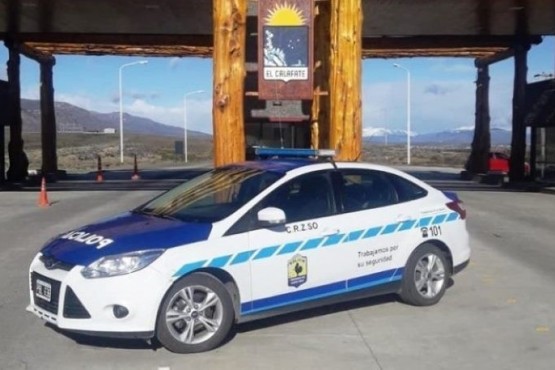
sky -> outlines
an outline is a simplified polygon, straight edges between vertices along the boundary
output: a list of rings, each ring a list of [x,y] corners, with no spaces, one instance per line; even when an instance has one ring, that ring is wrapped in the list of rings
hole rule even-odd
[[[144,60],[149,63],[122,67],[123,112],[179,127],[184,127],[184,108],[186,99],[187,129],[212,133],[212,60],[206,58],[83,56],[57,55],[54,70],[55,100],[69,103],[89,110],[101,112],[119,112],[119,69],[124,64]],[[385,128],[391,130],[405,130],[407,119],[407,71],[393,66],[396,62],[411,72],[411,131],[420,134],[474,126],[475,85],[476,71],[473,58],[404,58],[400,59],[365,59],[362,63],[363,128]],[[511,57],[490,67],[490,111],[492,127],[510,128],[514,61]],[[555,37],[549,36],[539,45],[533,46],[528,55],[528,82],[539,80],[534,75],[542,73],[555,74]],[[22,98],[39,99],[39,65],[32,60],[22,57],[21,70]],[[8,58],[7,48],[0,44],[0,63],[5,66]],[[5,68],[0,68],[0,79],[7,80]]]

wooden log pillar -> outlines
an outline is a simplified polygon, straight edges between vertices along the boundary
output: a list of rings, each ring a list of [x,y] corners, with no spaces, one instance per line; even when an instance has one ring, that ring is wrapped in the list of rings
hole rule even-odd
[[[247,0],[214,0],[213,4],[214,38],[213,71],[214,86],[213,109],[214,165],[218,166],[244,160],[245,156],[244,103],[244,80],[246,75],[245,58]]]
[[[330,104],[329,108],[330,120],[330,133],[329,133],[331,148],[335,148],[338,152],[337,159],[342,160],[357,160],[361,153],[362,128],[361,105],[362,23],[362,17],[361,0],[330,0],[331,9],[330,14],[331,19],[330,26]]]
[[[42,162],[42,172],[44,175],[49,174],[56,174],[58,170],[57,164],[56,141],[56,124],[54,99],[53,76],[53,67],[55,64],[55,59],[52,57],[49,61],[40,61],[40,91],[41,123]]]
[[[475,110],[475,126],[471,152],[465,167],[468,172],[475,173],[487,173],[489,169],[489,154],[491,146],[490,121],[489,102],[489,85],[490,81],[489,70],[489,65],[476,61],[475,64],[477,68],[476,93]]]
[[[331,148],[330,143],[329,87],[330,79],[330,57],[331,53],[330,44],[330,2],[316,2],[314,26],[314,59],[315,63],[314,74],[314,85],[315,85],[311,117],[312,125],[311,129],[313,136],[317,136],[317,140],[311,139],[311,146],[318,148]],[[318,145],[313,145],[316,140]]]
[[[515,55],[514,53],[515,72],[514,76],[513,97],[512,124],[512,133],[509,178],[509,182],[517,182],[525,179],[524,167],[526,146],[526,128],[525,124],[526,106],[526,96],[527,54],[529,49],[529,45],[523,43],[519,43],[514,47]]]
[[[22,137],[21,98],[20,100],[20,56],[18,47],[12,41],[6,41],[5,44],[9,51],[9,58],[7,64],[7,71],[9,87],[8,88],[8,113],[10,129],[10,140],[8,145],[9,161],[9,168],[7,172],[7,180],[13,182],[22,181],[27,177],[29,164],[28,159],[23,149],[24,143]]]

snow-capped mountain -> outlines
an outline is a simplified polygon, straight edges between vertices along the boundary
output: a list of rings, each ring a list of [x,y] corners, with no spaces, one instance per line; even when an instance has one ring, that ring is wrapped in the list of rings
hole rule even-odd
[[[474,126],[465,126],[450,130],[421,134],[415,132],[411,132],[411,143],[417,145],[435,144],[452,145],[471,145],[474,133]],[[401,144],[406,143],[406,131],[402,130],[390,130],[383,128],[367,127],[363,129],[363,140],[367,142],[376,143]],[[490,129],[491,145],[509,145],[511,140],[511,131],[504,128],[494,127]]]
[[[363,127],[363,137],[366,138],[374,137],[397,136],[402,136],[406,137],[407,130],[392,130],[384,128],[365,127],[364,129]],[[411,131],[411,137],[419,135],[415,131]]]

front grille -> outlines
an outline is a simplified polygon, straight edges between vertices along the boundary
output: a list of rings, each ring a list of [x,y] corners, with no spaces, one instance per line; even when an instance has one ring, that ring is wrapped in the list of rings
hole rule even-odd
[[[87,319],[91,317],[89,313],[78,298],[72,289],[68,286],[65,293],[63,316],[67,318],[78,319]]]
[[[59,297],[60,289],[60,282],[46,277],[42,275],[35,272],[31,272],[31,286],[33,294],[34,302],[37,306],[53,314],[57,314],[58,308]],[[41,279],[40,280],[50,284],[51,288],[51,296],[49,301],[37,296],[36,291],[37,283],[37,279]]]
[[[59,269],[67,271],[69,271],[75,266],[74,264],[70,264],[59,260],[52,256],[42,255],[39,259],[44,265],[48,270]]]

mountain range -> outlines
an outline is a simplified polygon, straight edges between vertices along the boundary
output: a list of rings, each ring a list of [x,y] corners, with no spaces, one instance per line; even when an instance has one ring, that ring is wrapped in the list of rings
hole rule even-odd
[[[58,132],[101,132],[105,129],[115,129],[117,133],[119,129],[119,112],[103,113],[91,111],[63,102],[55,102],[55,109]],[[474,131],[473,127],[462,127],[457,129],[423,134],[411,132],[411,143],[415,145],[471,145]],[[153,120],[124,113],[123,117],[126,132],[135,134],[180,137],[183,133],[183,128],[167,125]],[[406,131],[372,127],[364,127],[363,132],[363,141],[369,143],[386,144],[406,144]],[[40,132],[40,102],[36,100],[21,99],[22,109],[23,131],[28,132]],[[491,145],[509,145],[511,140],[511,131],[503,128],[491,128]],[[210,138],[211,134],[188,130],[188,137],[193,138]]]
[[[63,102],[55,102],[55,108],[57,131],[61,133],[66,132],[103,132],[104,129],[114,129],[119,132],[119,112],[103,113],[91,111]],[[164,124],[145,118],[124,113],[123,118],[125,133],[129,133],[145,135],[153,135],[175,137],[181,137],[183,134],[183,128]],[[21,99],[22,113],[23,131],[28,132],[40,132],[40,102],[36,100]],[[212,135],[196,131],[188,130],[188,135],[191,139],[199,137],[210,138]]]
[[[474,127],[462,127],[457,129],[421,134],[415,132],[411,132],[411,144],[418,145],[470,145],[473,139],[474,131]],[[402,144],[406,143],[407,137],[407,131],[401,130],[390,130],[382,128],[367,127],[363,129],[363,141],[368,143],[393,144]],[[512,133],[511,131],[503,128],[490,128],[491,141],[491,145],[510,145]]]

